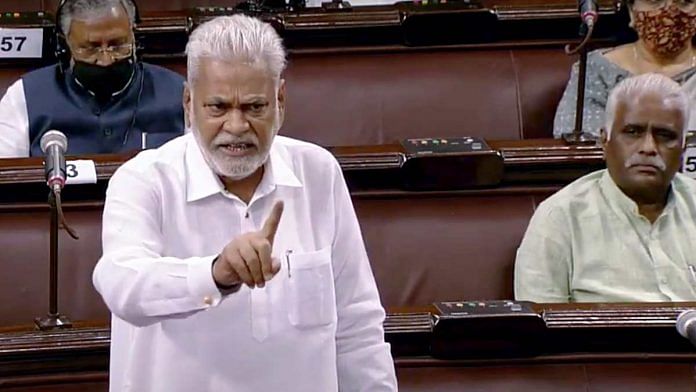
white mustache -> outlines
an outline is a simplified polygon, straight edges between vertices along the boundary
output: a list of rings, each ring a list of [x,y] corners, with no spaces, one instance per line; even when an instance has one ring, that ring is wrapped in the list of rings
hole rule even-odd
[[[231,144],[253,144],[254,146],[258,146],[258,139],[255,135],[251,134],[244,136],[236,136],[224,133],[219,133],[213,140],[211,144],[214,146],[226,145]]]
[[[663,171],[666,169],[666,164],[664,160],[658,155],[652,156],[642,156],[636,152],[625,161],[625,166],[626,168],[637,165],[646,165],[655,167]]]

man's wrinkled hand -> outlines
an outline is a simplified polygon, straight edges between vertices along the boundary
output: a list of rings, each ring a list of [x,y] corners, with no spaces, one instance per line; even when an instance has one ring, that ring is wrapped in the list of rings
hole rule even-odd
[[[280,262],[271,256],[273,243],[283,211],[284,205],[282,201],[277,201],[274,205],[261,230],[243,234],[233,240],[225,247],[213,266],[213,278],[218,285],[227,287],[239,284],[245,284],[252,288],[257,287],[261,288],[280,271]]]

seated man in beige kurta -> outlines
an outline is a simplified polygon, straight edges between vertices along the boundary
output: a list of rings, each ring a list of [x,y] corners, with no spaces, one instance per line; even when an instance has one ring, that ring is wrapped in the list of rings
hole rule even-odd
[[[612,92],[608,101],[605,127],[600,132],[607,168],[584,176],[541,203],[533,217],[517,253],[515,269],[515,295],[517,299],[544,303],[579,302],[696,301],[696,182],[678,172],[685,143],[685,134],[690,111],[688,98],[680,86],[667,77],[656,74],[645,74],[624,80]]]

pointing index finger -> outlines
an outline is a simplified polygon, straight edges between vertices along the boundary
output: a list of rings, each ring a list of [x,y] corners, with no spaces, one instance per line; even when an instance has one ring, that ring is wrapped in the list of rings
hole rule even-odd
[[[277,201],[273,206],[269,215],[266,219],[263,226],[261,230],[261,234],[272,244],[278,228],[279,224],[284,208],[284,203],[281,201]]]

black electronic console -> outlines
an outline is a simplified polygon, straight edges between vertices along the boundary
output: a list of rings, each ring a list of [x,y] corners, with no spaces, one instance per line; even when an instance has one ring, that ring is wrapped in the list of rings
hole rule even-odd
[[[401,144],[406,153],[406,159],[402,168],[403,187],[410,190],[445,190],[475,188],[496,186],[502,181],[504,165],[502,157],[498,151],[493,149],[482,138],[468,137],[457,137],[453,138],[419,138],[402,140]]]
[[[0,63],[12,63],[23,62],[39,65],[54,61],[54,51],[55,45],[54,34],[55,24],[52,15],[42,12],[1,12],[0,17]]]
[[[419,138],[407,139],[401,143],[408,154],[427,154],[450,153],[475,152],[479,152],[491,150],[487,143],[482,138],[468,137],[459,137],[455,138]]]
[[[282,36],[284,28],[283,21],[281,16],[287,8],[285,4],[282,0],[263,1],[258,0],[240,1],[236,6],[220,6],[196,7],[193,9],[191,18],[194,26],[194,28],[201,24],[220,16],[228,16],[240,13],[256,17],[272,25],[277,32]]]
[[[17,26],[25,26],[34,27],[38,26],[53,27],[54,23],[53,16],[42,11],[24,12],[8,12],[0,12],[0,26],[4,27]]]
[[[545,324],[540,314],[533,310],[530,302],[505,300],[487,300],[483,301],[454,301],[433,303],[439,312],[435,316],[431,352],[433,356],[443,358],[459,358],[489,356],[496,357],[521,357],[539,354],[538,340],[545,329]]]
[[[403,28],[405,44],[412,46],[491,42],[496,39],[494,31],[498,21],[496,13],[480,1],[474,0],[422,0],[418,1],[396,3],[403,15]]]
[[[531,307],[532,302],[523,301],[501,300],[488,300],[484,301],[455,301],[437,302],[433,304],[439,312],[438,318],[443,319],[468,319],[522,317],[530,317],[539,318],[539,314]]]

